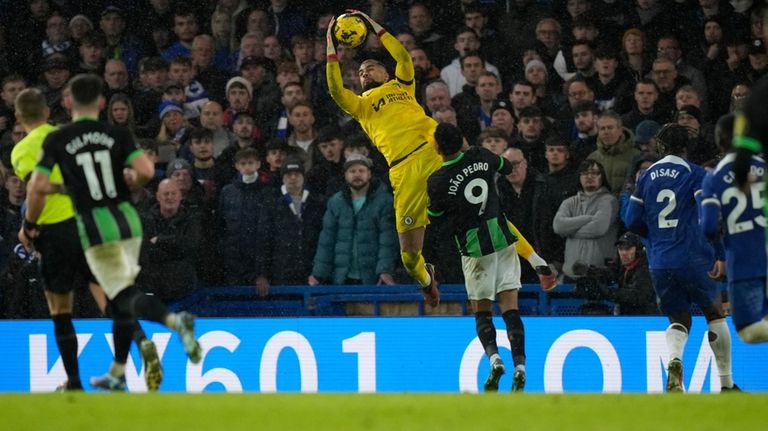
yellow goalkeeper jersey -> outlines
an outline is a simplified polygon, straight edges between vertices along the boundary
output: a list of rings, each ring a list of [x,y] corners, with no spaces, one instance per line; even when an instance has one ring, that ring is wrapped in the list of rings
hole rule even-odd
[[[359,122],[366,133],[382,154],[390,165],[394,162],[408,155],[425,142],[433,143],[433,135],[438,123],[427,115],[416,99],[413,67],[409,54],[392,35],[387,33],[381,36],[382,44],[399,60],[395,78],[377,87],[364,92],[359,96],[343,87],[339,63],[331,60],[327,65],[328,70],[327,77],[330,94],[339,106]]]

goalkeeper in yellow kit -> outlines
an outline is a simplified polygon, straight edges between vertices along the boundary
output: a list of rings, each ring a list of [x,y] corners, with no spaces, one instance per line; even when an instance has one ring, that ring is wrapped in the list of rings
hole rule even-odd
[[[327,34],[327,78],[330,95],[341,108],[355,118],[389,164],[389,174],[394,193],[394,207],[402,261],[408,273],[420,284],[425,301],[434,308],[439,302],[439,292],[432,265],[426,263],[422,255],[425,228],[429,221],[427,213],[428,200],[427,181],[430,175],[441,167],[442,160],[436,149],[433,137],[437,124],[431,117],[427,116],[415,97],[415,72],[411,55],[397,39],[366,14],[354,10],[349,12],[358,15],[367,21],[384,47],[396,61],[395,79],[391,79],[384,65],[378,61],[369,59],[362,62],[358,71],[363,93],[358,95],[344,87],[333,38],[334,18],[329,24]],[[544,289],[549,290],[556,285],[555,276],[544,261],[535,253],[530,245],[513,226],[514,232],[519,238],[516,244],[517,251],[537,269]]]

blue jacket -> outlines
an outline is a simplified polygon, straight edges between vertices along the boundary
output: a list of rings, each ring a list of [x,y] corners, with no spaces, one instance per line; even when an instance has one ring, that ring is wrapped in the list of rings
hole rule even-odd
[[[356,215],[352,205],[350,191],[348,187],[330,197],[323,220],[323,225],[315,256],[312,274],[320,280],[343,285],[347,278],[352,260],[353,250],[356,246],[360,278],[364,284],[376,284],[380,273],[393,273],[398,253],[398,240],[396,232],[392,192],[386,187],[374,180],[369,189],[365,203]]]

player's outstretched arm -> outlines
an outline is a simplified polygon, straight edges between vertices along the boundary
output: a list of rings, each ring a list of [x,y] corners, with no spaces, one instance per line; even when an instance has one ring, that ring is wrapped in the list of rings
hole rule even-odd
[[[128,181],[129,188],[140,187],[147,183],[154,175],[155,170],[154,165],[147,155],[141,152],[131,158],[131,169],[134,174],[125,177]]]
[[[39,233],[39,228],[37,221],[44,207],[47,191],[51,186],[49,178],[50,171],[46,171],[40,168],[36,168],[31,177],[27,185],[27,207],[22,225],[18,235],[19,240],[28,251],[33,251],[31,240],[37,237]]]
[[[358,96],[348,89],[344,88],[342,75],[333,39],[333,31],[335,24],[335,16],[329,23],[326,36],[327,40],[327,51],[326,76],[329,93],[338,106],[354,117],[357,117],[360,100]]]
[[[400,80],[409,83],[415,78],[415,71],[412,58],[407,49],[391,34],[384,28],[369,16],[363,12],[355,10],[349,10],[350,13],[356,14],[367,20],[374,32],[381,42],[384,47],[396,61],[396,66],[395,75]]]

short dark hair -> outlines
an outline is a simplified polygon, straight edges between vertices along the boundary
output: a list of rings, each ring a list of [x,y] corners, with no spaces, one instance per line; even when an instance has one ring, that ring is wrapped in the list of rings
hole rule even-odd
[[[570,144],[568,140],[558,134],[556,134],[549,137],[545,140],[545,146],[560,146],[565,147],[569,149],[570,148]]]
[[[457,127],[449,123],[439,123],[435,131],[434,136],[437,144],[437,148],[440,153],[444,155],[450,155],[459,152],[463,145],[463,136],[461,130]]]
[[[355,133],[345,139],[345,149],[358,148],[364,148],[370,151],[372,150],[372,145],[370,140],[366,134],[360,133]]]
[[[242,160],[249,159],[255,159],[259,162],[261,159],[259,153],[256,149],[251,147],[246,147],[248,148],[243,148],[237,151],[234,158],[235,163],[236,163]]]
[[[202,127],[196,127],[191,130],[189,136],[190,142],[194,141],[198,141],[207,139],[213,141],[213,132],[209,129]]]
[[[479,36],[475,30],[467,26],[461,26],[456,32],[454,37],[454,41],[460,35],[466,33],[470,33],[474,34],[479,40]]]
[[[596,47],[593,52],[596,59],[612,59],[616,60],[619,58],[616,50],[612,47],[606,44],[601,44]]]
[[[139,148],[145,151],[151,151],[157,154],[159,145],[157,140],[149,138],[142,138],[137,141]]]
[[[480,58],[482,64],[485,66],[485,60],[482,54],[478,51],[471,51],[461,56],[460,61],[460,66],[462,71],[464,68],[464,61],[469,57],[476,57]]]
[[[69,86],[73,103],[80,106],[85,106],[90,105],[96,102],[103,92],[103,80],[98,76],[94,74],[79,74],[70,81]]]
[[[658,94],[659,93],[660,93],[658,86],[655,81],[652,80],[647,78],[645,78],[638,80],[635,85],[634,89],[636,92],[638,85],[642,84],[645,85],[652,85]]]
[[[168,70],[169,66],[167,62],[162,58],[158,56],[153,57],[143,57],[139,62],[139,71],[151,71]]]
[[[20,74],[16,73],[12,73],[10,74],[5,76],[0,83],[0,90],[4,88],[8,83],[12,82],[16,82],[20,81],[25,83],[26,86],[27,80]]]
[[[338,139],[339,140],[344,141],[344,136],[341,132],[338,127],[332,126],[326,126],[318,131],[315,141],[319,144],[319,143],[323,143]]]
[[[599,111],[596,104],[590,101],[581,101],[576,104],[572,109],[574,116],[579,113],[589,111],[597,114]]]
[[[191,58],[185,56],[179,55],[174,57],[170,60],[170,65],[172,65],[176,64],[186,66],[188,67],[192,67],[193,65]]]
[[[528,106],[520,110],[519,117],[520,119],[525,118],[532,118],[536,117],[543,118],[543,113],[541,109],[534,105],[532,106]]]
[[[580,39],[573,42],[572,47],[583,45],[587,46],[590,50],[590,51],[594,52],[594,44],[590,41],[586,39]]]

